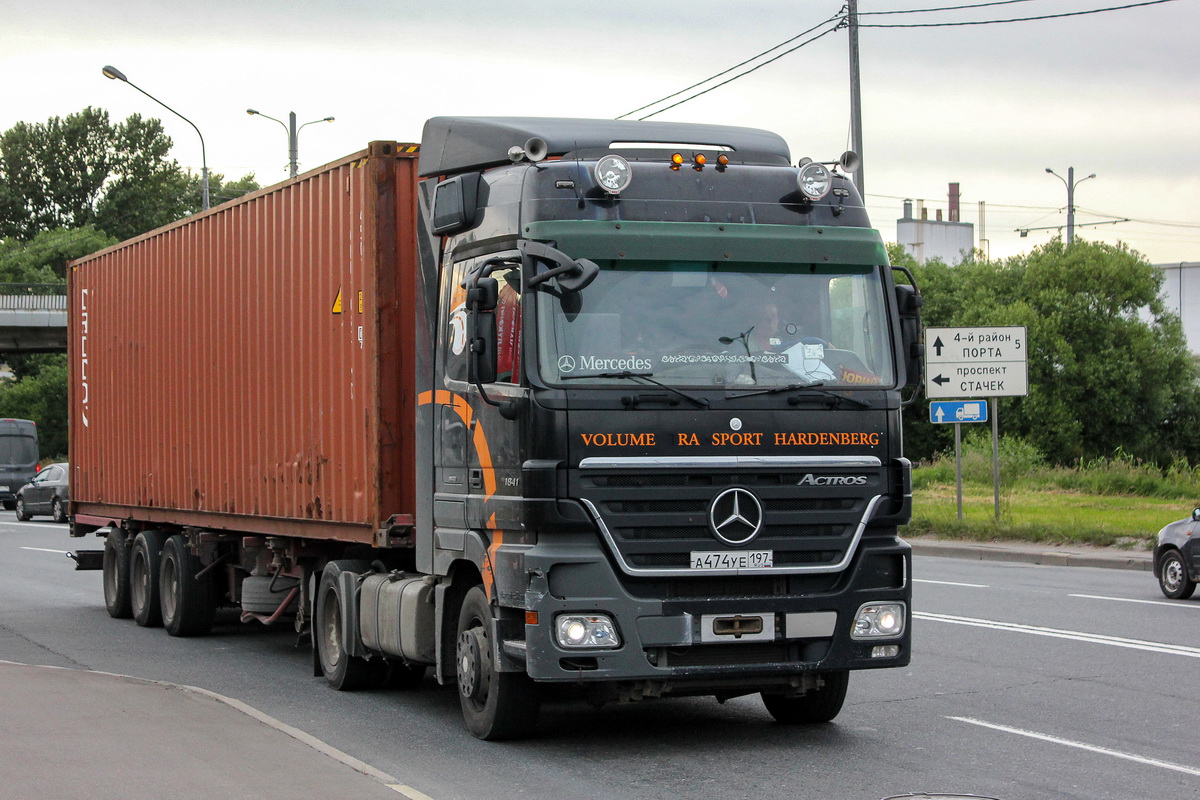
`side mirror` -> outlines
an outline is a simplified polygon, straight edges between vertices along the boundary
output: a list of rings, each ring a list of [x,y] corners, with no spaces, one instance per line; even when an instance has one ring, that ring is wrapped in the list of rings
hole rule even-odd
[[[1192,516],[1192,521],[1200,521],[1200,507],[1193,509]]]
[[[914,285],[896,284],[895,291],[900,322],[905,373],[905,388],[921,385],[924,359],[924,348],[921,335],[920,310],[923,304],[923,298]]]
[[[467,294],[469,342],[468,380],[478,384],[495,382],[497,373],[497,326],[495,312],[498,302],[498,282],[496,278],[486,276],[476,278],[468,284]]]
[[[454,234],[473,227],[477,216],[479,186],[481,177],[480,173],[467,173],[440,182],[434,190],[432,221],[432,233],[440,235]]]
[[[522,252],[524,264],[528,267],[525,271],[528,276],[526,285],[532,287],[553,279],[564,292],[576,293],[587,287],[597,276],[600,270],[597,264],[587,259],[575,260],[554,248],[541,243],[528,240],[520,240],[517,248]],[[550,267],[544,271],[538,273],[533,265],[534,260],[542,261]]]

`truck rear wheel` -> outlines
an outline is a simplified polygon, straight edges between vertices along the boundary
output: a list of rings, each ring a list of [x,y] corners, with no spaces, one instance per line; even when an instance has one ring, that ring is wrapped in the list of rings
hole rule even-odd
[[[762,693],[762,700],[767,710],[778,722],[786,724],[812,724],[829,722],[836,717],[842,708],[847,691],[849,672],[845,670],[823,673],[824,685],[799,697],[789,697],[779,694]]]
[[[494,662],[491,635],[492,610],[481,587],[477,586],[467,591],[459,616],[456,656],[459,697],[466,726],[477,737],[486,741],[519,738],[531,734],[535,728],[540,707],[539,689],[525,674],[498,671]]]
[[[130,550],[123,531],[115,529],[106,535],[102,566],[104,598],[108,613],[112,618],[125,619],[132,618],[130,572]]]
[[[343,625],[343,602],[338,577],[343,572],[363,573],[372,569],[366,561],[342,560],[328,563],[323,570],[318,589],[314,620],[313,634],[322,672],[330,685],[342,691],[379,686],[387,676],[387,662],[381,657],[370,659],[351,655],[347,646],[347,633]]]
[[[197,579],[196,575],[203,568],[199,558],[190,552],[185,537],[181,535],[174,535],[166,540],[161,553],[159,582],[161,608],[163,624],[169,635],[181,637],[201,635],[211,632],[216,609],[214,586],[210,574]]]
[[[157,530],[145,530],[137,534],[131,551],[129,573],[130,578],[132,614],[136,623],[143,627],[159,627],[162,623],[159,584],[159,562],[164,542],[166,538],[164,532]]]

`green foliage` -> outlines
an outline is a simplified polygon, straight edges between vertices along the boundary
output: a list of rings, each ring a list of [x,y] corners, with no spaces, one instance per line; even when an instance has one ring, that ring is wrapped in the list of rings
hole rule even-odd
[[[29,241],[42,231],[92,227],[123,240],[174,221],[202,209],[201,178],[168,157],[172,145],[159,120],[134,114],[121,123],[112,124],[106,111],[89,107],[65,118],[53,117],[44,123],[18,123],[0,135],[0,237]],[[225,185],[220,174],[210,174],[210,194],[214,204],[259,188],[252,173]]]
[[[66,354],[38,355],[36,365],[26,365],[33,371],[21,380],[7,380],[0,383],[0,416],[29,419],[37,422],[40,447],[43,456],[65,456],[68,452],[67,394],[68,380]]]
[[[1031,442],[1018,436],[1001,436],[1000,444],[1001,482],[1006,491],[1070,492],[1101,496],[1128,496],[1172,499],[1186,505],[1200,498],[1200,470],[1181,458],[1163,467],[1139,459],[1119,448],[1110,456],[1083,459],[1077,466],[1058,466],[1050,464]],[[980,432],[964,438],[961,449],[963,484],[968,485],[993,487],[991,434]],[[913,477],[914,490],[929,490],[939,487],[953,487],[955,483],[955,461],[952,449],[916,466]]]
[[[115,244],[118,240],[89,225],[79,229],[71,230],[61,228],[39,232],[28,243],[12,239],[0,240],[0,283],[56,283],[65,281],[67,262]]]
[[[1026,438],[1053,463],[1068,464],[1109,454],[1119,447],[1137,459],[1166,464],[1181,456],[1193,463],[1200,461],[1200,399],[1196,368],[1187,348],[1179,319],[1166,311],[1160,298],[1161,274],[1126,246],[1077,241],[1069,248],[1057,239],[1031,253],[1001,262],[968,262],[953,268],[935,262],[914,269],[925,300],[922,319],[927,327],[1026,326],[1029,350],[1029,396],[1001,399],[999,421],[1003,431]],[[905,421],[906,449],[912,458],[927,458],[952,446],[952,427],[931,425],[923,415],[911,413]]]

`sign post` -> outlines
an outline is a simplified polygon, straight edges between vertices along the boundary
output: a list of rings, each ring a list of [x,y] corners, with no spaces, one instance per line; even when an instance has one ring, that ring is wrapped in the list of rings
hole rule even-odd
[[[1028,394],[1027,340],[1025,326],[1006,326],[1002,327],[927,328],[925,332],[926,373],[925,391],[930,400],[930,422],[955,424],[956,479],[958,494],[958,518],[962,520],[961,449],[960,423],[988,421],[988,402],[937,401],[946,397],[990,398],[991,411],[995,520],[1000,520],[1000,482],[998,440],[998,398],[1002,396],[1024,396]]]

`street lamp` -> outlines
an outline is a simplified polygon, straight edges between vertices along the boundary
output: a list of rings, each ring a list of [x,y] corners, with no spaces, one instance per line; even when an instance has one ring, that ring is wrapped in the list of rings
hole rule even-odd
[[[105,65],[102,69],[103,75],[108,78],[124,82],[151,99],[192,126],[200,138],[202,153],[202,205],[205,210],[210,209],[209,184],[209,179],[206,161],[206,153],[204,139],[198,127],[189,119],[131,82],[121,71],[112,66]]]
[[[323,122],[331,122],[336,119],[332,116],[304,123],[297,127],[295,112],[289,112],[289,124],[285,124],[280,120],[253,109],[247,109],[246,114],[251,115],[257,115],[277,122],[287,130],[289,139],[289,178],[296,178],[298,171],[298,135],[300,130],[307,125]]]
[[[1064,179],[1050,168],[1045,169],[1046,172],[1053,175],[1063,181],[1067,188],[1068,197],[1067,214],[1067,245],[1070,246],[1074,238],[1074,204],[1073,200],[1075,187],[1088,179],[1092,179],[1097,177],[1095,173],[1089,175],[1077,181],[1074,180],[1074,167],[1068,168],[1068,177]]]

